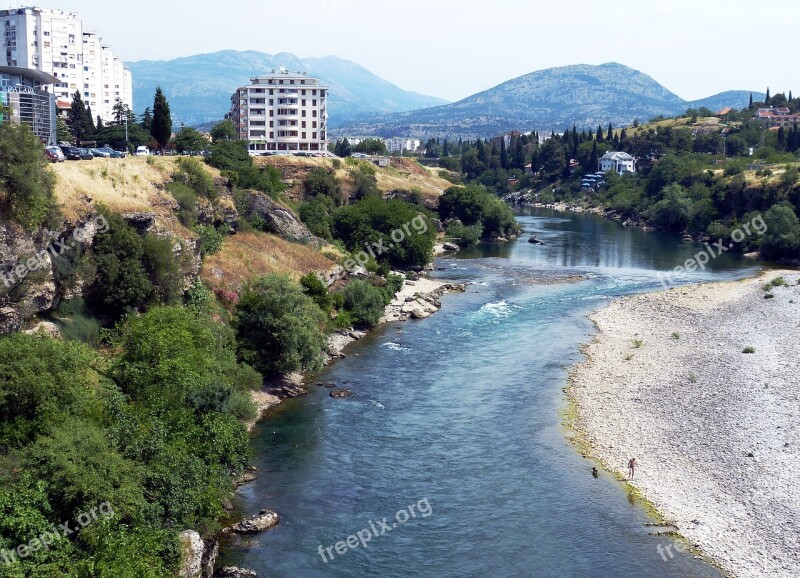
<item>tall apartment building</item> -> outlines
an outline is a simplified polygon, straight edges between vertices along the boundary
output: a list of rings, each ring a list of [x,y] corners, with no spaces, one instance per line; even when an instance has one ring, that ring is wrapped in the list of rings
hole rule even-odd
[[[240,140],[247,141],[249,151],[324,151],[327,144],[327,107],[328,87],[321,85],[319,80],[304,73],[291,73],[283,69],[279,72],[251,78],[251,84],[237,89],[231,98],[231,110],[227,117],[234,122]]]
[[[132,108],[132,76],[108,44],[104,43],[97,33],[86,28],[76,13],[62,10],[33,7],[15,9],[0,10],[0,65],[32,69],[51,74],[58,79],[52,90],[58,100],[71,101],[73,94],[78,90],[95,116],[99,115],[105,121],[112,121],[114,104],[118,99]]]

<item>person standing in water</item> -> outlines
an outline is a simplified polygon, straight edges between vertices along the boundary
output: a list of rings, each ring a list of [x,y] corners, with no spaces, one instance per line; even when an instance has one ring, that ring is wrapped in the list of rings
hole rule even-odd
[[[629,460],[628,467],[628,476],[629,480],[634,478],[635,470],[636,466],[638,465],[635,457],[633,457]]]

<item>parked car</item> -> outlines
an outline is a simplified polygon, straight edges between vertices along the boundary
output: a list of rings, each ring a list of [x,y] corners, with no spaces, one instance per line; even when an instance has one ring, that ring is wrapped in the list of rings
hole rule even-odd
[[[92,148],[88,150],[93,154],[94,157],[106,158],[110,158],[111,154],[110,153],[98,148]]]
[[[92,160],[94,157],[90,149],[84,148],[79,148],[80,159],[83,160]]]
[[[47,157],[51,162],[55,163],[62,162],[66,160],[65,156],[60,148],[56,146],[47,146],[44,150]]]
[[[60,147],[63,153],[67,160],[81,160],[81,155],[80,150],[76,147],[69,145],[62,145]]]
[[[148,147],[146,146],[140,146],[136,148],[135,156],[150,156],[150,151]]]

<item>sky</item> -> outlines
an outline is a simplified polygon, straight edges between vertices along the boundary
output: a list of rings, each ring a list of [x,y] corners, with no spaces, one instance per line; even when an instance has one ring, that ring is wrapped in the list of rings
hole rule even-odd
[[[556,66],[618,62],[644,72],[684,99],[694,100],[732,89],[764,91],[768,85],[773,93],[792,90],[800,95],[800,75],[796,66],[797,44],[800,4],[797,0],[771,0],[768,4],[747,0],[640,0],[632,3],[601,0],[405,0],[396,3],[377,0],[200,0],[181,2],[166,0],[137,0],[131,3],[102,0],[51,0],[37,5],[79,12],[86,25],[98,31],[124,61],[161,60],[227,49],[293,53],[302,58],[332,55],[352,60],[401,88],[455,101],[521,75]],[[0,0],[0,9],[30,4]]]

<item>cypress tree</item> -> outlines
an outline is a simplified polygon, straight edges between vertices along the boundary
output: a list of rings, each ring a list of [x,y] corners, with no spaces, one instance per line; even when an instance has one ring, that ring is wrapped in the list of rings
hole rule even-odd
[[[104,127],[102,119],[100,115],[97,115],[97,130],[98,132],[102,130]]]
[[[500,155],[500,159],[501,167],[506,170],[510,169],[510,164],[507,149],[504,136],[501,140]]]
[[[90,136],[94,127],[90,116],[87,116],[87,112],[85,104],[82,99],[79,90],[74,93],[70,109],[67,114],[67,121],[71,132],[75,139],[76,144],[80,145],[80,142]]]
[[[777,140],[777,146],[779,150],[786,150],[786,136],[783,125],[778,129]]]
[[[608,141],[614,140],[613,139],[613,132],[612,125],[613,124],[609,123],[608,128],[606,139]]]
[[[169,104],[161,89],[158,85],[154,98],[152,127],[151,134],[158,143],[161,150],[168,144],[172,131],[172,122]]]
[[[596,134],[596,141],[598,142],[602,142],[603,140],[603,130],[601,125],[598,125],[597,131]]]
[[[748,108],[752,110],[753,106],[753,96],[751,92],[749,98],[749,103]]]
[[[770,91],[769,87],[767,87],[765,99],[765,103],[768,107],[770,104],[770,99],[771,99],[770,95]]]
[[[792,92],[790,89],[788,97],[788,102],[790,102],[790,104],[793,100]]]

